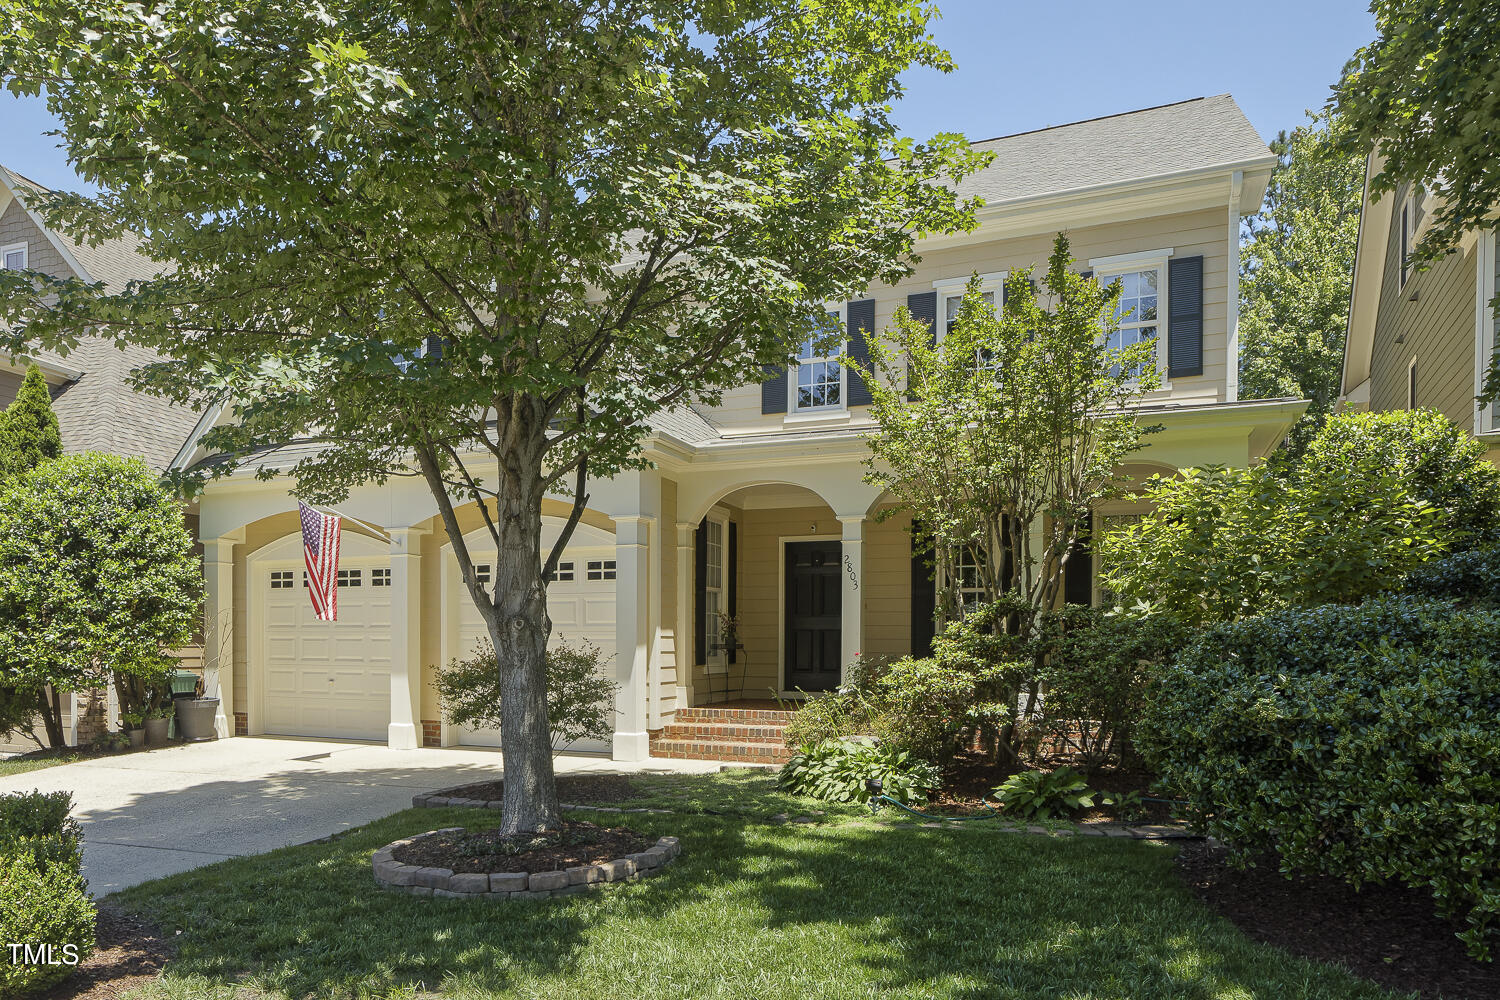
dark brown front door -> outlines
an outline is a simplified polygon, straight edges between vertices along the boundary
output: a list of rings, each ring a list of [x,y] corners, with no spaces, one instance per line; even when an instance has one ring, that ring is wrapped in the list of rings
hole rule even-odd
[[[841,680],[841,586],[840,569],[841,545],[838,541],[786,542],[785,549],[785,631],[784,640],[785,684],[790,690],[823,691],[835,689]]]

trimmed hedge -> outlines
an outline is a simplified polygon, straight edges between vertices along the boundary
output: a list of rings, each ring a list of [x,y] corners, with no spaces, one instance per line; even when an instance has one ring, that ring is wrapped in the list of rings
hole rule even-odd
[[[1278,857],[1283,870],[1334,876],[1356,885],[1390,880],[1431,890],[1440,912],[1468,923],[1461,937],[1475,956],[1489,957],[1489,934],[1500,916],[1500,672],[1500,612],[1460,609],[1445,603],[1390,596],[1358,605],[1286,611],[1210,629],[1164,673],[1138,731],[1139,748],[1169,787],[1188,800],[1201,828],[1232,846],[1242,864],[1264,851]]]
[[[1401,588],[1404,592],[1424,597],[1451,600],[1469,606],[1500,608],[1500,549],[1492,548],[1460,552],[1427,562],[1408,575]]]
[[[81,874],[82,844],[78,824],[69,815],[72,802],[69,792],[0,794],[0,943],[51,947],[50,958],[59,964],[33,964],[22,955],[15,962],[8,946],[0,957],[0,997],[18,997],[41,989],[65,977],[72,969],[62,958],[82,960],[93,950],[96,911],[86,892],[87,884]]]

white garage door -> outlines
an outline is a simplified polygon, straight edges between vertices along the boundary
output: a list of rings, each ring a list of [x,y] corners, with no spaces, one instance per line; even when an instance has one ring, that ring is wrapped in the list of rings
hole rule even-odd
[[[616,568],[614,547],[578,547],[569,548],[559,562],[557,577],[548,587],[548,611],[553,623],[550,646],[565,644],[577,648],[584,640],[601,650],[601,670],[609,676],[614,675],[616,607]],[[457,636],[456,657],[466,657],[481,645],[488,647],[489,638],[478,611],[468,593],[459,582],[455,561],[450,560],[453,579],[449,590],[457,606]],[[465,745],[500,746],[500,730],[459,728],[458,742]],[[596,752],[610,750],[608,742],[579,742],[566,748],[571,752]],[[482,582],[488,582],[490,566],[480,562],[475,569]]]
[[[258,568],[264,593],[264,688],[265,732],[273,734],[336,738],[386,740],[390,718],[390,581],[388,564],[345,560],[339,572],[338,622],[317,621],[305,588],[305,571],[298,563],[269,564]]]

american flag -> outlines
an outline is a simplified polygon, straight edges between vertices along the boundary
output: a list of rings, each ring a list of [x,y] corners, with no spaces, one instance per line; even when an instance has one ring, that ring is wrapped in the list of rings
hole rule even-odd
[[[299,500],[299,509],[304,547],[304,555],[308,578],[308,590],[317,620],[335,621],[337,617],[337,576],[340,540],[340,517],[333,515],[325,515]]]

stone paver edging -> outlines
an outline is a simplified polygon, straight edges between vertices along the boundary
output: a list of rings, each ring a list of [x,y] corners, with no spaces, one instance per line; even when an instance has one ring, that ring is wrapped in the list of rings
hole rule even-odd
[[[393,842],[375,852],[372,859],[374,878],[381,886],[419,896],[474,899],[545,898],[575,894],[603,884],[627,881],[656,874],[680,853],[678,837],[662,837],[649,850],[606,862],[547,872],[456,873],[449,869],[402,864],[394,859],[394,849],[430,836],[463,831],[463,827],[449,827],[431,831]]]

